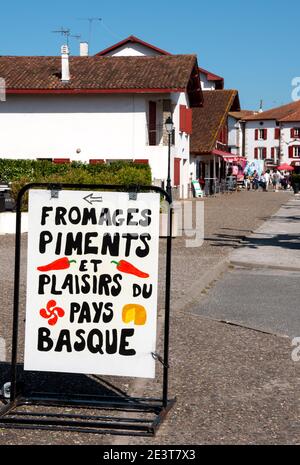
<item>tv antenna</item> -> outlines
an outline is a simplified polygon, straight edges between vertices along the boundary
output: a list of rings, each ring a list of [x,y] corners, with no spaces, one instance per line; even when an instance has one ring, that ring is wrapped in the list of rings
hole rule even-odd
[[[64,28],[63,26],[58,30],[50,31],[53,33],[58,33],[65,37],[66,37],[67,45],[69,45],[69,40],[70,34],[71,32],[69,28]]]
[[[102,18],[98,17],[89,17],[87,18],[78,18],[79,20],[88,21],[89,25],[89,29],[88,38],[89,46],[91,46],[91,41],[92,33],[93,23],[98,21],[101,22],[102,20]]]
[[[73,34],[75,35],[71,35],[69,36],[78,40],[82,39],[81,38],[81,34]]]

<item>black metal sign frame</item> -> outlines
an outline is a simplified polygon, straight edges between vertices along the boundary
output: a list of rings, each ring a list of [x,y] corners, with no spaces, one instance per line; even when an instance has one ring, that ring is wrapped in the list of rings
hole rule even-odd
[[[171,197],[164,189],[154,186],[130,186],[98,184],[78,184],[62,183],[58,184],[44,183],[32,183],[24,186],[18,194],[16,206],[15,268],[14,273],[13,328],[12,341],[12,350],[10,374],[10,397],[6,404],[0,409],[0,425],[7,428],[64,430],[91,433],[145,436],[153,436],[167,413],[177,399],[168,399],[169,345],[170,307],[172,230],[172,220],[173,210]],[[35,392],[22,383],[18,374],[18,358],[19,310],[21,235],[21,211],[24,194],[34,188],[47,188],[53,192],[61,189],[100,190],[127,192],[134,196],[139,192],[158,192],[168,203],[168,233],[166,241],[166,260],[163,356],[156,353],[151,354],[163,364],[162,393],[161,398],[141,397],[132,397],[116,387],[108,383],[116,395],[72,394],[67,395],[55,392]],[[88,410],[88,414],[57,413],[52,409],[64,407]],[[41,406],[51,407],[52,411],[38,411]],[[99,416],[99,410],[106,412]]]

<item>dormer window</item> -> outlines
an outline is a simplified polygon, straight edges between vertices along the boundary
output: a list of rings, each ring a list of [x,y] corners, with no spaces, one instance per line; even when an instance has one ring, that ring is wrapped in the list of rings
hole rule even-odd
[[[300,128],[292,128],[291,131],[291,138],[300,138]]]

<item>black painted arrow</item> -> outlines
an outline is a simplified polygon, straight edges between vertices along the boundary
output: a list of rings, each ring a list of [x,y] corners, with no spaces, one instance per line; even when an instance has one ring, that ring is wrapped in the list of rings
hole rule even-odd
[[[97,197],[93,197],[93,194],[89,194],[83,199],[85,200],[90,204],[92,205],[94,202],[101,202],[103,201],[102,196]]]

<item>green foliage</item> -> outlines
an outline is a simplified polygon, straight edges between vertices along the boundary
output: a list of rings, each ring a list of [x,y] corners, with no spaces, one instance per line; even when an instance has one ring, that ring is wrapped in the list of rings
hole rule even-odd
[[[46,161],[34,160],[18,160],[0,159],[0,180],[7,182],[11,182],[12,195],[16,199],[18,192],[24,185],[32,182],[43,183],[50,183],[48,182],[58,183],[105,184],[128,185],[134,184],[143,185],[151,185],[151,171],[149,165],[145,164],[136,164],[132,162],[125,162],[119,161],[109,164],[87,164],[79,162],[75,162],[63,164],[57,164]]]

